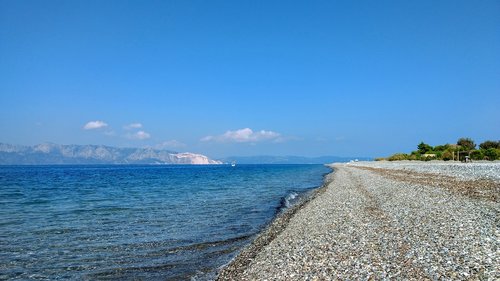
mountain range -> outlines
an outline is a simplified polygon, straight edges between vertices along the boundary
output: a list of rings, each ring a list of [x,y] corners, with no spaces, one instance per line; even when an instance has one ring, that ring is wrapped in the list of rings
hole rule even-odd
[[[235,162],[239,164],[322,164],[338,162],[348,162],[356,159],[353,157],[343,157],[331,156],[313,157],[291,156],[235,156],[218,159],[212,159],[204,155],[187,152],[181,153],[167,150],[151,148],[122,148],[100,145],[63,145],[51,143],[45,143],[32,146],[23,146],[0,143],[0,165],[38,165],[61,164],[219,164]],[[356,158],[360,160],[371,160],[371,158],[364,157]]]
[[[339,162],[348,162],[352,160],[366,160],[368,161],[373,159],[366,157],[357,157],[359,158],[351,157],[325,156],[317,157],[288,156],[273,156],[265,155],[263,156],[247,156],[243,157],[239,156],[235,156],[219,159],[223,162],[228,163],[235,162],[239,164],[325,164]]]
[[[99,145],[64,145],[49,143],[45,143],[32,146],[22,146],[0,143],[0,165],[32,165],[55,164],[222,164],[221,161],[211,159],[204,155],[186,152],[182,153],[151,148],[121,148]]]

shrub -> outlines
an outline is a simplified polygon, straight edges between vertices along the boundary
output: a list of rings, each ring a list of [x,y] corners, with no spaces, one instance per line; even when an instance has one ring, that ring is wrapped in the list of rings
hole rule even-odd
[[[420,160],[421,158],[419,154],[410,154],[412,155],[408,155],[408,160]]]
[[[453,153],[451,151],[447,150],[443,152],[441,157],[444,161],[448,161],[453,159]]]
[[[479,150],[476,150],[472,151],[470,155],[471,159],[476,160],[483,160],[484,158],[484,156],[483,151]]]
[[[391,161],[395,161],[406,160],[408,159],[408,155],[403,153],[397,153],[393,155],[388,158],[387,160]]]
[[[499,159],[500,154],[500,150],[493,148],[488,148],[490,149],[483,150],[483,152],[484,156],[488,158],[488,160],[494,161],[493,160]]]
[[[373,159],[376,161],[385,161],[386,159],[382,157],[378,158]]]

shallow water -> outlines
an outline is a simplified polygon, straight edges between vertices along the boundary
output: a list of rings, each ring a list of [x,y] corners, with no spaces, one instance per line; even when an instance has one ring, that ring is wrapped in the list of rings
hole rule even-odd
[[[330,170],[322,165],[239,165],[189,166],[169,165],[165,166],[8,166],[0,167],[0,279],[38,279],[130,280],[134,279],[161,280],[209,279],[213,277],[216,269],[226,263],[266,225],[270,222],[280,208],[289,206],[301,194],[321,185],[324,174]]]

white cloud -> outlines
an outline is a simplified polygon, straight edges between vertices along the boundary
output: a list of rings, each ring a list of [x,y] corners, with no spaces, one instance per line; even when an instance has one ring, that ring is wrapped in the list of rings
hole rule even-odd
[[[108,126],[108,124],[102,121],[90,121],[84,125],[83,129],[88,130],[98,129],[103,128]]]
[[[279,142],[283,140],[283,139],[279,133],[271,131],[267,131],[263,130],[254,132],[252,129],[249,128],[239,129],[240,130],[230,131],[230,130],[221,135],[215,136],[207,136],[202,138],[201,141],[210,142],[208,141],[223,142],[231,142],[244,143],[248,142],[252,143],[264,141],[272,141]]]
[[[161,143],[157,145],[156,144],[156,148],[160,149],[171,148],[179,148],[186,147],[187,145],[179,141],[175,140],[170,140]]]
[[[128,134],[127,137],[131,139],[141,140],[145,140],[150,138],[151,136],[150,134],[146,132],[141,130],[141,131],[136,132],[132,134]]]
[[[135,122],[137,123],[132,123],[127,125],[123,127],[125,130],[129,130],[138,129],[142,128],[144,126],[140,123]]]

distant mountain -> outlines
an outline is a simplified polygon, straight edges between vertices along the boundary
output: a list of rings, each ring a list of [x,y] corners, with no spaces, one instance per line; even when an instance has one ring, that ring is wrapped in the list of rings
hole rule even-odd
[[[368,157],[342,157],[332,156],[312,157],[290,156],[253,156],[243,157],[233,156],[228,158],[218,159],[224,162],[229,163],[234,161],[239,164],[324,164],[338,162],[348,162],[355,159],[362,160],[373,160]]]
[[[0,165],[29,165],[52,164],[222,164],[222,162],[211,159],[204,155],[185,152],[186,153],[179,153],[171,151],[148,148],[121,148],[98,145],[63,145],[48,143],[41,144],[33,146],[19,146],[0,143]]]

